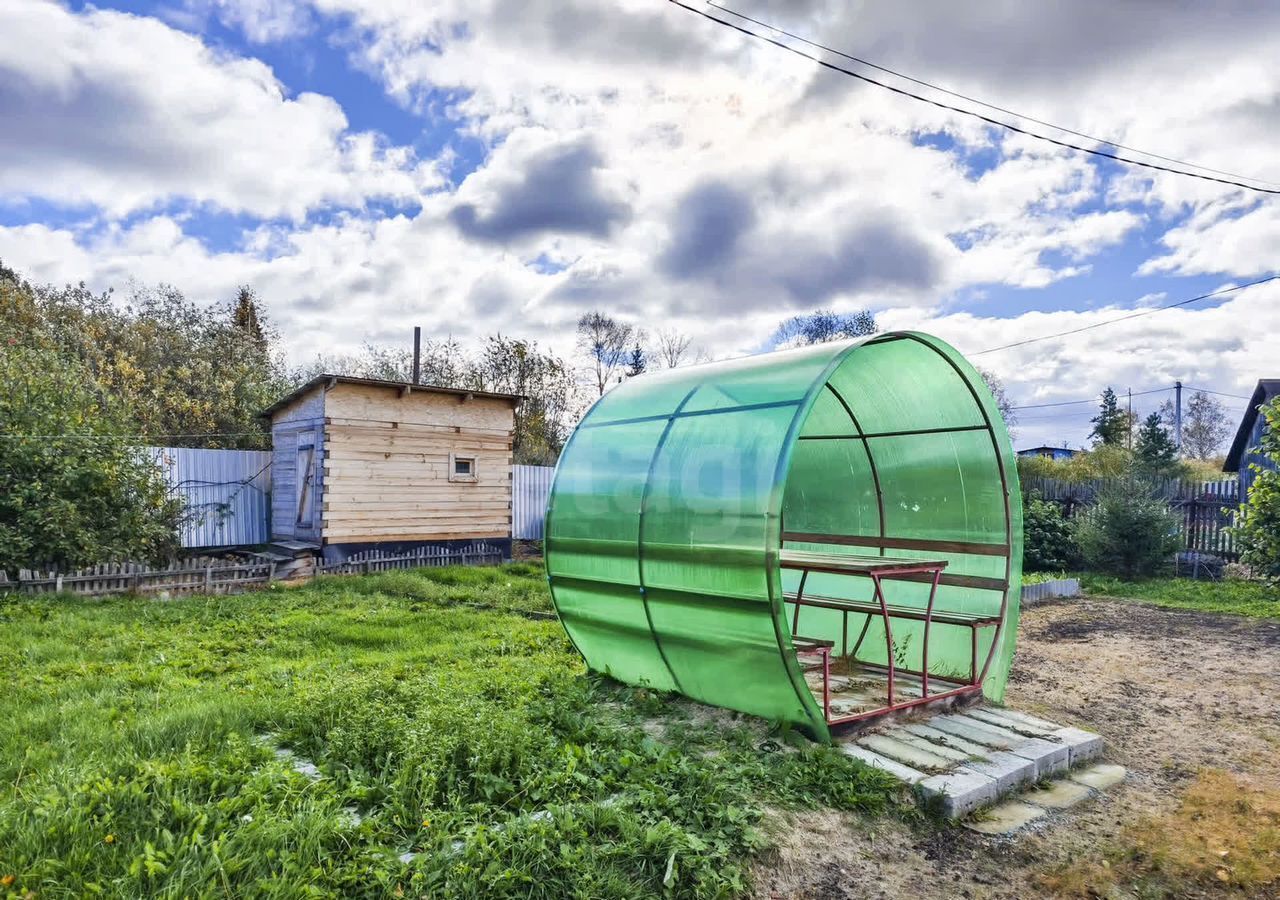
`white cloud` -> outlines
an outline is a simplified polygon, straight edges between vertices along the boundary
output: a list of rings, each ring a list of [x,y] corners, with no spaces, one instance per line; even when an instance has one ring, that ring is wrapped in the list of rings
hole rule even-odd
[[[536,337],[568,353],[574,319],[585,309],[603,305],[650,328],[675,325],[719,356],[750,351],[789,313],[819,305],[876,309],[885,327],[924,327],[969,351],[1100,321],[1118,309],[982,317],[953,306],[998,285],[1033,290],[1063,281],[1109,297],[1149,295],[1151,286],[1085,281],[1100,254],[1154,228],[1164,247],[1136,273],[1253,275],[1280,239],[1276,207],[1212,185],[1139,171],[1113,177],[1095,161],[870,88],[653,0],[442,0],[192,0],[186,8],[241,28],[254,43],[323,30],[395,98],[433,127],[455,126],[485,143],[484,164],[454,187],[407,151],[350,131],[343,111],[329,98],[289,94],[260,61],[224,55],[151,19],[0,0],[9,20],[51,22],[42,51],[32,37],[0,37],[0,105],[14,83],[24,124],[0,148],[17,165],[0,169],[0,193],[90,203],[114,215],[177,196],[264,216],[299,216],[320,204],[358,207],[330,224],[260,225],[236,253],[212,254],[183,233],[180,219],[155,216],[126,229],[54,230],[38,226],[0,231],[0,256],[44,279],[117,283],[126,276],[175,282],[199,299],[226,298],[238,281],[253,281],[289,335],[295,357],[403,336],[414,323],[465,338],[497,330]],[[947,2],[873,5],[770,0],[746,8],[816,39],[1071,127],[1216,167],[1266,175],[1280,139],[1280,71],[1258,61],[1280,58],[1280,11],[1243,2],[1209,15],[1193,5],[1161,9],[1107,2],[1031,4],[1002,0],[975,10]],[[1276,357],[1275,293],[1248,291],[1213,309],[1175,311],[983,358],[1025,403],[1077,399],[1102,388],[1198,380],[1244,392]],[[1023,438],[1083,440],[1088,415],[1024,424]],[[357,209],[369,196],[421,202],[421,213],[382,216]]]
[[[308,210],[325,205],[360,206],[372,198],[411,202],[442,180],[431,165],[417,161],[410,149],[391,145],[375,133],[350,131],[344,111],[330,98],[309,92],[291,97],[264,63],[219,52],[157,20],[92,8],[78,14],[45,0],[0,0],[0,155],[0,201],[17,202],[32,196],[64,204],[95,206],[113,217],[178,199],[261,216],[302,218]]]

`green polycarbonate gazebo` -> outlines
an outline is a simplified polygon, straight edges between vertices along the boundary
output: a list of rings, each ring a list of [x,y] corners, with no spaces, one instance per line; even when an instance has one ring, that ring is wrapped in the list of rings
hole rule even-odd
[[[909,707],[975,697],[1002,698],[1014,650],[1021,572],[1021,508],[1013,455],[1000,412],[980,375],[952,347],[924,333],[898,332],[650,374],[627,381],[601,397],[580,423],[561,454],[547,511],[545,557],[554,603],[567,633],[591,669],[620,679],[801,727],[819,739],[830,739],[830,728]]]

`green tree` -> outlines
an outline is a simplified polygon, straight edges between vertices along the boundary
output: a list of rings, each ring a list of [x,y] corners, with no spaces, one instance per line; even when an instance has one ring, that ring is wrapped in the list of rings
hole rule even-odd
[[[996,403],[1011,438],[1014,438],[1016,434],[1015,427],[1018,421],[1017,412],[1004,387],[1002,380],[993,372],[980,367],[976,369],[991,393]]]
[[[26,327],[10,331],[21,346],[46,348],[61,358],[78,361],[99,400],[119,402],[131,418],[143,444],[219,447],[263,447],[268,439],[258,414],[281,394],[287,383],[274,346],[279,339],[258,308],[253,306],[253,329],[239,325],[236,305],[203,306],[188,301],[175,287],[135,287],[126,303],[119,303],[111,292],[95,294],[82,284],[60,288],[28,286],[0,293],[0,317]]]
[[[232,313],[232,321],[235,326],[246,334],[249,339],[265,353],[268,349],[268,336],[261,323],[258,308],[257,295],[249,285],[243,285],[238,288],[237,296]]]
[[[1280,582],[1280,471],[1276,471],[1280,465],[1280,397],[1258,408],[1265,423],[1259,450],[1266,463],[1250,462],[1253,477],[1245,503],[1241,507],[1236,527],[1232,529],[1241,553],[1241,561],[1263,577],[1273,582]]]
[[[523,399],[516,410],[513,453],[516,464],[554,465],[570,430],[572,420],[579,407],[579,392],[571,367],[562,359],[539,349],[536,343],[497,335],[488,337],[470,366],[470,381],[477,389],[521,395]]]
[[[770,339],[774,346],[802,346],[847,339],[874,334],[879,330],[872,312],[864,310],[849,314],[838,313],[829,309],[820,309],[813,312],[795,316],[781,322]]]
[[[1174,474],[1178,471],[1177,450],[1174,442],[1162,421],[1160,413],[1154,412],[1147,416],[1138,432],[1134,450],[1135,463],[1143,472],[1154,475],[1165,476]]]
[[[594,310],[581,315],[577,327],[578,347],[588,358],[591,377],[598,396],[602,396],[606,389],[613,382],[615,374],[628,360],[628,349],[640,336],[635,326],[620,321],[598,310]]]
[[[1075,537],[1086,566],[1097,571],[1129,578],[1153,574],[1165,566],[1181,546],[1178,518],[1170,511],[1166,501],[1154,495],[1141,478],[1131,477],[1122,481],[1109,483],[1098,495],[1092,507],[1075,521]]]
[[[1215,455],[1233,430],[1222,403],[1202,391],[1197,391],[1190,398],[1184,413],[1182,426],[1183,450],[1187,456],[1198,459],[1208,459]]]
[[[635,377],[644,373],[647,368],[647,362],[645,354],[639,343],[634,346],[629,362],[626,374],[629,377]]]
[[[0,523],[0,568],[13,573],[17,568],[50,566],[63,570],[114,559],[159,559],[175,553],[183,503],[168,494],[166,485],[152,457],[136,448],[135,426],[121,403],[99,396],[84,365],[50,347],[22,346],[15,337],[6,336],[0,357]]]
[[[1109,387],[1104,390],[1098,415],[1091,420],[1093,427],[1091,435],[1095,440],[1095,446],[1123,446],[1129,431],[1130,424],[1127,414],[1119,409],[1117,397],[1114,391]]]
[[[1078,556],[1078,552],[1070,526],[1059,505],[1033,495],[1028,497],[1024,507],[1024,564],[1027,571],[1053,572],[1062,571],[1073,567]]]

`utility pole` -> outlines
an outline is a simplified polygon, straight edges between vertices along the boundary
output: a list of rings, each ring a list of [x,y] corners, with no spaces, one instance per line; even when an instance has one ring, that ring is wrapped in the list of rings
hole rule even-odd
[[[1181,454],[1182,450],[1182,384],[1180,380],[1175,383],[1175,402],[1174,433],[1175,446],[1178,453]]]
[[[412,383],[416,385],[420,383],[421,335],[421,330],[420,326],[414,326],[413,347]]]
[[[1127,418],[1127,445],[1128,449],[1132,450],[1133,428],[1134,424],[1132,406],[1132,392],[1131,388],[1127,388],[1127,403],[1128,407]]]

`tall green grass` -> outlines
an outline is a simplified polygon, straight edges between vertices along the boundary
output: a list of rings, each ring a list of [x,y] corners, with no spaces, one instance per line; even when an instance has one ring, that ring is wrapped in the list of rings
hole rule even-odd
[[[691,704],[586,676],[557,623],[527,618],[551,608],[541,571],[533,566],[484,569],[438,569],[319,581],[303,588],[217,598],[79,600],[65,597],[7,600],[0,609],[0,885],[19,896],[302,897],[723,897],[744,892],[750,855],[763,841],[758,827],[764,805],[806,804],[877,813],[897,803],[897,787],[887,778],[826,747],[777,752],[752,721],[709,727],[690,720]],[[314,762],[319,778],[299,764]]]
[[[1102,575],[1086,574],[1082,576],[1082,587],[1087,594],[1140,600],[1164,607],[1226,613],[1259,618],[1280,618],[1280,588],[1261,582],[1227,579],[1217,581],[1182,578],[1152,578],[1133,580],[1124,580]]]

